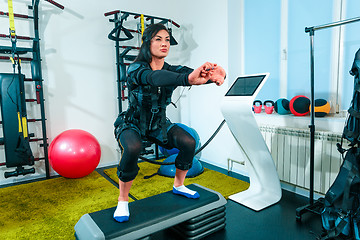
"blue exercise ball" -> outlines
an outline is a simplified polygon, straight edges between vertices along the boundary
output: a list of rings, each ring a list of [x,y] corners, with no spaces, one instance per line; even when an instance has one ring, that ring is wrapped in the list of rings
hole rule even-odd
[[[189,127],[183,124],[179,123],[174,123],[185,130],[195,139],[196,143],[195,151],[196,151],[201,147],[200,138],[198,134],[195,130],[195,129]],[[159,146],[159,149],[161,153],[167,157],[175,154],[179,153],[179,150],[177,148],[167,149],[163,147]],[[200,158],[200,156],[197,157]]]
[[[179,153],[179,150],[177,148],[167,149],[161,146],[159,146],[159,149],[161,153],[167,157],[172,155],[175,154]]]
[[[285,99],[286,98],[282,98],[280,99],[279,99],[275,102],[274,107],[275,111],[279,114],[282,115],[290,114],[291,112],[290,113],[289,102],[290,104],[289,100]]]
[[[192,166],[187,173],[186,177],[195,177],[203,173],[204,169],[197,157],[194,157],[193,160]],[[171,165],[161,165],[161,166],[158,171],[158,174],[162,176],[171,177],[175,177],[176,169],[175,164]],[[178,154],[173,154],[165,159],[163,162],[175,162],[175,160]]]

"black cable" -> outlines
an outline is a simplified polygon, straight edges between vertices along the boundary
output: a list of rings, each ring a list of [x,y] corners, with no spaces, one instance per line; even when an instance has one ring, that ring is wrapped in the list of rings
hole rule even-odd
[[[20,109],[18,101],[18,92],[16,92],[16,103],[10,94],[9,90],[11,86],[14,82],[15,81],[16,69],[15,67],[16,63],[13,67],[13,75],[12,79],[7,88],[7,91],[6,92],[9,98],[14,105],[16,105],[17,111],[18,112],[20,112]],[[20,67],[18,67],[19,81],[20,79],[21,72]],[[18,64],[20,64],[19,61],[19,56],[17,53]],[[15,59],[12,60],[15,61]]]
[[[162,165],[171,165],[175,163],[176,162],[167,162],[169,163],[165,162],[167,163],[157,161],[155,160],[149,159],[142,156],[139,156],[140,159],[153,164]]]
[[[176,101],[175,102],[171,102],[172,105],[176,108],[177,108],[177,104],[176,106],[177,103],[181,98],[185,90],[185,88],[184,86],[180,95]],[[190,87],[188,90],[190,90],[191,86]]]
[[[206,142],[206,143],[197,150],[194,155],[196,155],[204,149],[213,139],[218,133],[221,129],[225,123],[225,118],[220,124],[213,134],[212,135]],[[149,159],[142,156],[139,156],[140,159],[153,164],[162,165],[172,165],[176,163],[174,162],[161,162],[154,160]]]
[[[216,130],[213,134],[202,147],[201,147],[195,152],[195,156],[196,155],[204,149],[213,139],[218,133],[225,123],[226,122],[225,119],[224,119]]]

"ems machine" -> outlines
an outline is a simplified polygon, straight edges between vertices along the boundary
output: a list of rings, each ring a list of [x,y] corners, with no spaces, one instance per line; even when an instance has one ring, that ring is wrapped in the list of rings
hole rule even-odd
[[[278,202],[281,198],[282,193],[279,179],[274,162],[257,124],[256,120],[252,111],[252,103],[269,76],[269,73],[249,75],[238,77],[224,96],[221,110],[228,126],[231,132],[245,156],[245,164],[247,168],[250,180],[250,187],[246,190],[230,196],[229,199],[239,203],[256,211],[259,211]]]

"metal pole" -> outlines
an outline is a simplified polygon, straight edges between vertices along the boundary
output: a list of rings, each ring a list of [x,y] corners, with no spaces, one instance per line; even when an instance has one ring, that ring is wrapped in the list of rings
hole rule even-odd
[[[121,98],[122,90],[123,86],[120,80],[120,66],[120,57],[119,44],[119,40],[116,40],[115,42],[116,60],[116,67],[117,79],[118,97],[118,107],[119,115],[122,111],[122,103]],[[117,28],[120,23],[117,21],[119,18],[119,13],[115,13],[114,19],[115,25]],[[119,32],[116,34],[120,34],[120,30]]]
[[[310,116],[311,114],[311,120],[309,128],[310,128],[310,197],[309,195],[310,201],[310,205],[313,205],[313,201],[314,199],[313,195],[314,189],[314,152],[315,143],[314,145],[315,133],[314,112],[314,32],[313,30],[309,32],[310,36],[310,65],[311,71],[310,69],[311,89],[311,111]]]
[[[40,46],[39,25],[38,10],[39,0],[35,0],[33,3],[34,28],[35,37],[33,41],[33,55],[32,68],[34,68],[33,73],[35,73],[35,79],[36,90],[40,104],[41,115],[42,131],[43,139],[42,137],[43,142],[42,142],[44,153],[45,166],[46,174],[46,178],[49,179],[50,177],[50,169],[48,157],[48,145],[46,129],[46,121],[45,110],[43,90],[42,78],[41,67]]]

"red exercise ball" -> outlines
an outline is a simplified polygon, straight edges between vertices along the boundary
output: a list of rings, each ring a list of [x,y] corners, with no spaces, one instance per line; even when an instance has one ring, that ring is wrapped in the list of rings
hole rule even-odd
[[[64,177],[69,178],[80,178],[86,176],[95,170],[98,165],[100,160],[101,152],[100,145],[95,137],[89,133],[85,131],[76,129],[72,129],[63,132],[53,139],[49,147],[49,157],[50,163],[53,169],[59,174]]]
[[[291,112],[292,113],[296,116],[303,116],[307,115],[310,111],[309,112],[310,100],[308,97],[302,95],[298,95],[294,97],[293,97],[290,102],[289,104],[289,108]]]

